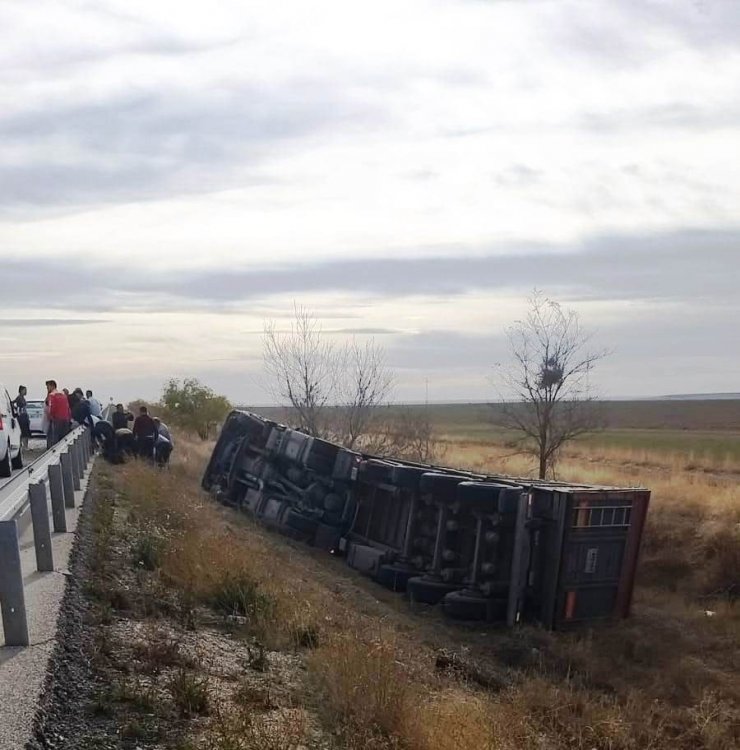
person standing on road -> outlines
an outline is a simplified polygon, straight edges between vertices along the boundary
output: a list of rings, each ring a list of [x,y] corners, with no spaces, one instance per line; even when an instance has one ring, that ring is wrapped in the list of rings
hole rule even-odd
[[[93,396],[93,392],[91,390],[87,390],[85,395],[89,405],[90,414],[94,417],[102,418],[102,407],[100,402]]]
[[[91,427],[89,419],[91,415],[89,403],[83,396],[83,392],[81,388],[77,388],[72,394],[76,397],[76,401],[72,411],[72,417],[77,424],[81,425],[86,424]]]
[[[30,425],[30,419],[27,410],[26,398],[27,390],[25,386],[21,385],[18,390],[18,395],[14,400],[19,426],[21,430],[21,442],[24,450],[28,450],[28,441],[31,436]]]
[[[55,380],[46,380],[47,394],[47,413],[48,417],[47,448],[50,448],[67,435],[70,429],[71,417],[71,412],[67,396],[57,390],[57,384]]]

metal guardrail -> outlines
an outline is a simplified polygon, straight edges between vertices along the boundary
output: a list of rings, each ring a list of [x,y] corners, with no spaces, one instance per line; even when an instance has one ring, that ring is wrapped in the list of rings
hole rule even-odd
[[[89,431],[86,427],[77,427],[67,436],[37,459],[21,470],[0,488],[0,603],[6,646],[27,646],[29,639],[19,541],[22,531],[18,520],[30,509],[37,568],[39,572],[54,571],[49,508],[49,498],[54,532],[67,532],[66,509],[75,507],[75,491],[81,490],[81,483],[93,457]]]

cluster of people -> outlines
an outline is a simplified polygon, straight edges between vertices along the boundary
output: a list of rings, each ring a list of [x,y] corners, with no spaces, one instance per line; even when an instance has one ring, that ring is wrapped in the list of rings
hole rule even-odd
[[[150,416],[146,406],[140,407],[139,414],[136,418],[119,403],[109,422],[103,419],[102,406],[91,390],[84,391],[79,387],[70,392],[65,388],[59,391],[56,380],[46,380],[47,395],[44,402],[44,428],[47,440],[47,449],[59,442],[77,425],[87,425],[90,429],[94,449],[100,448],[104,457],[115,463],[123,462],[126,456],[138,456],[165,466],[175,445],[170,430],[159,418]],[[26,400],[27,388],[20,385],[15,403],[25,449],[31,436],[30,423]],[[130,429],[129,422],[134,422]]]
[[[56,380],[46,380],[47,395],[44,401],[44,431],[47,437],[47,448],[51,447],[68,434],[74,423],[94,426],[93,419],[98,420],[102,418],[102,406],[90,390],[84,391],[79,387],[70,393],[66,388],[59,392]],[[32,436],[27,403],[27,388],[22,384],[14,401],[24,449],[28,449],[28,440]]]
[[[118,403],[111,419],[111,430],[113,439],[111,460],[118,461],[123,460],[125,455],[131,455],[153,461],[160,465],[167,464],[174,446],[174,440],[168,427],[160,418],[149,415],[147,406],[141,406],[137,417],[124,409],[123,405]],[[129,429],[129,422],[133,421],[133,426]]]
[[[70,432],[74,422],[78,425],[86,424],[93,430],[96,422],[102,419],[102,406],[90,390],[83,392],[82,388],[76,388],[70,393],[68,389],[59,390],[56,381],[52,379],[46,381],[47,395],[45,401],[45,426],[47,438],[47,447],[49,448],[58,442]]]

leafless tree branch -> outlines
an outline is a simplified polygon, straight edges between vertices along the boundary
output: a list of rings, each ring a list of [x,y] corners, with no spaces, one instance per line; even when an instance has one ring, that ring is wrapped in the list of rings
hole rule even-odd
[[[378,408],[386,402],[392,389],[393,377],[386,364],[383,349],[372,340],[362,343],[355,340],[340,344],[325,336],[314,316],[305,308],[296,305],[290,331],[279,332],[272,321],[265,324],[263,338],[263,356],[269,389],[277,402],[292,407],[297,419],[297,426],[313,436],[336,439],[349,448],[355,447],[358,441],[371,430]]]
[[[497,412],[497,423],[520,434],[524,449],[536,456],[539,463],[539,475],[542,479],[552,470],[562,447],[569,441],[600,426],[600,417],[590,385],[590,374],[597,363],[609,353],[605,350],[590,350],[590,335],[582,329],[578,314],[572,310],[564,310],[558,303],[548,299],[536,289],[529,301],[529,310],[526,317],[509,328],[507,333],[512,354],[512,365],[501,372],[499,385],[503,396]]]

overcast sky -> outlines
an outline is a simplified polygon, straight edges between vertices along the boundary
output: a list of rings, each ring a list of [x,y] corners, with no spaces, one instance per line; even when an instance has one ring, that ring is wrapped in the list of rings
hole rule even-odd
[[[740,3],[735,0],[324,0],[172,2],[168,0],[0,0],[0,378],[11,391],[22,381],[38,396],[47,377],[96,390],[103,399],[156,398],[166,377],[195,375],[238,402],[265,403],[260,335],[267,318],[287,328],[294,301],[309,306],[329,337],[375,337],[397,373],[396,399],[423,399],[427,380],[431,400],[494,398],[490,377],[507,356],[505,328],[525,313],[526,299],[534,287],[579,312],[598,345],[614,351],[595,371],[594,383],[605,397],[740,390]]]

